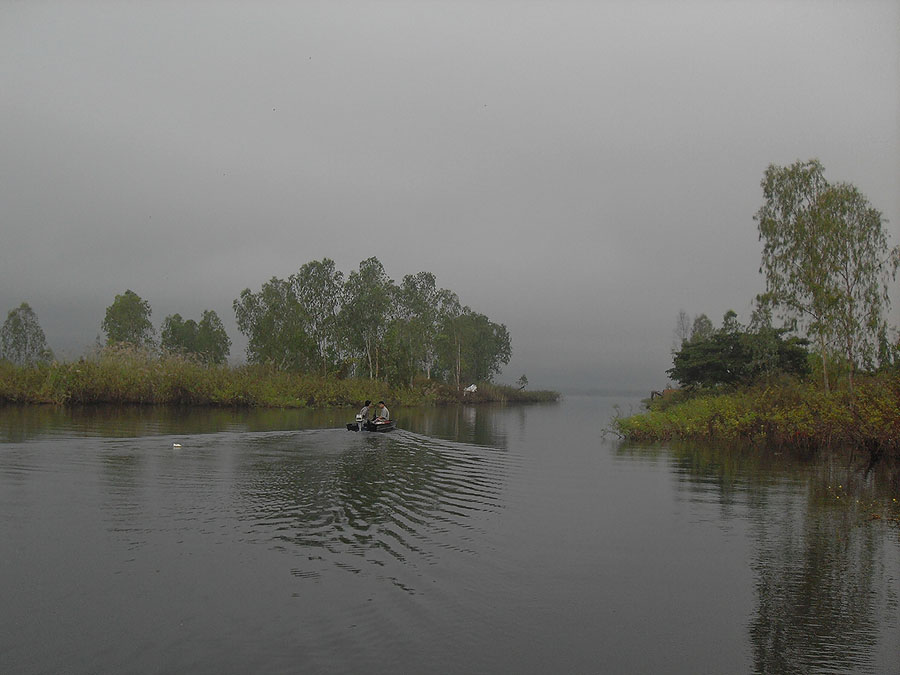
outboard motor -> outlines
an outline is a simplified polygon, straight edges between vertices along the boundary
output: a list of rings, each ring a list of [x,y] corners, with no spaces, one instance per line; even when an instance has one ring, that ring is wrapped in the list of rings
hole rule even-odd
[[[347,423],[347,430],[356,431],[360,431],[364,426],[364,418],[361,414],[357,413],[355,419],[355,423]]]

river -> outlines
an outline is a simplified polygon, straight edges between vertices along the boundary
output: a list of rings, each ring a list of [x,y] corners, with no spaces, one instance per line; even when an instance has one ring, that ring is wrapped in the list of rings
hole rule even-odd
[[[176,410],[164,408],[0,408],[0,672],[13,673],[900,673],[900,529],[897,525],[900,469],[883,463],[867,471],[865,457],[845,453],[802,457],[760,449],[628,446],[602,433],[617,404],[637,410],[637,400],[623,396],[571,396],[556,404],[393,411],[400,428],[387,434],[353,433],[342,428],[353,412]]]

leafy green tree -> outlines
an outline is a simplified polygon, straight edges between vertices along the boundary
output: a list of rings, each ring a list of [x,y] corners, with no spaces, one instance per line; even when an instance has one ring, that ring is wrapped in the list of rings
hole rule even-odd
[[[327,257],[322,260],[306,263],[290,279],[297,298],[303,308],[305,316],[305,330],[314,340],[322,375],[327,375],[329,364],[333,364],[337,359],[339,342],[338,319],[343,288],[343,274],[335,269],[335,262]]]
[[[511,355],[511,342],[505,325],[492,322],[484,315],[475,312],[465,306],[458,315],[446,317],[440,340],[441,356],[445,369],[449,372],[458,389],[464,381],[489,381],[502,370],[502,366],[509,362]]]
[[[249,338],[247,349],[248,361],[252,363],[270,364],[280,369],[306,371],[317,363],[315,341],[305,332],[306,314],[296,295],[292,282],[274,277],[263,285],[257,294],[245,288],[233,304],[239,330]]]
[[[850,366],[849,377],[852,389],[854,369],[871,366],[886,333],[884,315],[888,307],[888,283],[895,278],[900,260],[900,249],[888,247],[883,217],[854,186],[845,183],[829,184],[824,177],[824,168],[817,159],[785,167],[769,165],[761,183],[765,202],[755,216],[763,246],[761,271],[766,278],[766,292],[759,299],[781,309],[787,318],[802,322],[809,336],[816,341],[823,364],[823,384],[828,390],[830,353],[836,346]]]
[[[385,338],[392,370],[398,381],[411,381],[420,373],[430,380],[437,357],[437,339],[441,324],[441,319],[447,302],[452,302],[455,296],[445,289],[438,289],[434,275],[425,271],[412,275],[406,275],[396,289],[393,316]]]
[[[8,312],[7,318],[0,330],[0,357],[18,365],[25,365],[38,362],[46,362],[52,360],[52,353],[47,345],[45,335],[34,312],[27,302],[23,302],[19,307]]]
[[[205,364],[220,364],[225,362],[230,350],[231,342],[218,315],[214,311],[205,310],[199,324],[192,319],[184,320],[178,313],[166,317],[161,333],[161,347],[166,350],[196,356]]]
[[[724,314],[722,327],[709,334],[697,334],[683,344],[681,349],[676,352],[673,359],[673,367],[667,371],[668,375],[683,386],[711,387],[722,384],[731,385],[752,382],[760,378],[780,373],[803,375],[808,373],[806,340],[794,337],[785,337],[786,329],[775,329],[768,325],[758,324],[755,330],[747,329],[738,322],[737,316],[732,310]]]
[[[227,334],[221,320],[214,310],[205,310],[198,325],[196,347],[202,361],[208,364],[224,364],[230,353],[231,341]]]
[[[106,345],[125,343],[139,347],[152,348],[154,340],[154,330],[150,320],[151,310],[149,303],[130,290],[126,290],[124,294],[115,296],[115,300],[106,310],[105,318],[102,323],[102,329],[106,334]]]
[[[197,323],[192,320],[184,321],[179,313],[165,317],[160,336],[160,345],[163,350],[187,354],[195,354],[197,350]]]
[[[351,272],[344,284],[340,322],[352,353],[367,366],[369,377],[375,379],[379,378],[381,366],[382,346],[386,332],[391,320],[395,294],[393,281],[387,276],[382,265],[375,256],[361,262],[357,271]]]
[[[528,384],[528,377],[524,374],[517,379],[516,383],[520,389],[524,390]]]

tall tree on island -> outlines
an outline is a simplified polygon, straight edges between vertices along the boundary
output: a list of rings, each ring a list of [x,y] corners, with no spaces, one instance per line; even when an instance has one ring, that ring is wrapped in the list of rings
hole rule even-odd
[[[246,354],[250,363],[269,364],[281,370],[308,371],[310,364],[315,368],[315,343],[304,330],[306,319],[304,310],[296,295],[292,281],[272,277],[256,294],[245,288],[233,304],[239,330],[249,338]]]
[[[124,294],[116,295],[114,301],[106,310],[105,318],[102,323],[102,330],[107,334],[106,344],[110,345],[122,343],[144,348],[152,348],[154,344],[154,330],[150,320],[151,310],[149,303],[129,289]]]
[[[161,333],[160,347],[165,350],[198,357],[200,361],[206,364],[223,364],[230,351],[231,341],[215,311],[205,310],[199,324],[192,319],[184,320],[179,313],[165,317]]]
[[[52,351],[47,347],[46,338],[35,313],[27,302],[23,302],[19,307],[9,312],[5,321],[0,329],[0,358],[5,359],[17,365],[27,365],[33,363],[49,361],[53,358]]]
[[[366,364],[370,378],[378,380],[381,370],[381,348],[387,328],[390,322],[395,292],[394,282],[389,278],[377,257],[372,257],[360,262],[358,271],[352,271],[344,284],[340,322],[352,351]]]
[[[220,318],[214,310],[205,310],[198,325],[197,332],[196,347],[202,361],[207,364],[223,364],[229,355],[232,342],[228,335]]]
[[[828,363],[831,351],[836,348],[847,359],[851,391],[855,369],[872,365],[878,345],[886,339],[885,313],[888,307],[888,282],[895,279],[900,259],[900,250],[888,246],[883,217],[854,186],[845,183],[829,184],[824,177],[824,167],[817,159],[785,166],[769,165],[761,183],[765,202],[755,216],[763,246],[761,273],[766,277],[766,291],[758,300],[780,308],[788,318],[799,321],[817,344],[822,359],[824,388],[829,389]]]
[[[324,257],[321,261],[314,261],[304,264],[295,275],[290,277],[294,292],[304,310],[305,318],[305,330],[316,343],[317,359],[323,376],[327,376],[329,361],[336,361],[338,349],[338,316],[343,288],[343,274],[335,269],[335,261]]]

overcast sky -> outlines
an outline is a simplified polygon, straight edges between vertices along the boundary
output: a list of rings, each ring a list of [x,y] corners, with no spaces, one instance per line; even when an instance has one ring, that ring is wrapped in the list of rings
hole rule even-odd
[[[753,215],[763,202],[759,182],[767,165],[819,157],[829,180],[853,182],[885,215],[895,245],[900,221],[900,4],[896,0],[831,2],[502,2],[339,2],[51,2],[3,0],[0,9],[0,305],[1,314],[29,301],[57,355],[76,357],[96,340],[107,305],[129,288],[151,303],[156,328],[169,313],[198,319],[205,308],[219,313],[241,357],[247,341],[236,330],[232,302],[245,287],[256,291],[271,276],[286,278],[306,262],[330,256],[346,274],[374,254],[394,280],[425,269],[474,309],[508,326],[514,357],[499,380],[511,383],[524,372],[534,386],[656,388],[665,384],[677,312],[707,313],[717,325],[730,307],[747,320],[754,295],[762,290],[759,243]]]

